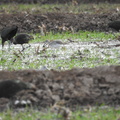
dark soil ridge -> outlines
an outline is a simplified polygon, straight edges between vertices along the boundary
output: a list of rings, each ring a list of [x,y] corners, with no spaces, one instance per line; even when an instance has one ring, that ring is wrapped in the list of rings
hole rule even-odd
[[[14,24],[18,26],[19,28],[19,32],[35,33],[39,33],[44,34],[50,31],[53,31],[54,33],[68,31],[74,32],[78,32],[79,30],[96,31],[100,31],[107,32],[111,30],[112,29],[108,28],[108,24],[110,21],[119,20],[120,20],[120,13],[116,12],[113,10],[111,11],[109,11],[109,13],[90,14],[84,13],[77,14],[69,13],[54,13],[38,14],[34,14],[26,13],[8,14],[1,14],[0,17],[0,32],[5,26],[9,26]]]
[[[44,108],[52,105],[56,102],[58,101],[65,100],[66,101],[65,105],[68,107],[74,107],[74,108],[82,105],[99,105],[105,103],[103,104],[110,105],[120,105],[120,66],[99,66],[101,67],[91,68],[77,68],[70,70],[64,71],[60,71],[62,72],[52,70],[48,71],[29,70],[9,71],[0,71],[0,81],[7,80],[18,80],[34,84],[37,87],[33,90],[24,90],[17,93],[16,95],[9,99],[5,98],[0,98],[0,106],[3,106],[3,102],[7,101],[8,102],[4,103],[5,107],[8,103],[13,107],[17,107],[13,104],[15,100],[30,100],[33,106],[38,106],[38,108]]]

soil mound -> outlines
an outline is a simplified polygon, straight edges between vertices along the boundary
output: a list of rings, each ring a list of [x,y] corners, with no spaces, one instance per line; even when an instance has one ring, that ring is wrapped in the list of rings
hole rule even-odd
[[[63,100],[65,101],[65,106],[75,108],[82,105],[99,105],[105,103],[103,104],[112,105],[120,105],[120,66],[99,66],[101,67],[91,68],[82,68],[84,69],[77,68],[70,70],[64,71],[60,71],[62,72],[52,70],[50,71],[27,70],[13,71],[0,71],[0,81],[9,80],[17,80],[15,79],[25,82],[31,83],[36,87],[33,89],[19,91],[12,97],[8,99],[6,98],[0,98],[1,103],[0,106],[4,106],[5,107],[0,107],[1,109],[6,107],[7,104],[14,108],[19,107],[16,105],[16,101],[29,101],[29,105],[38,106],[40,106],[37,108],[44,108],[52,105],[56,102]]]
[[[13,25],[13,24],[18,26],[19,28],[18,32],[33,33],[38,33],[45,34],[50,31],[51,31],[54,33],[68,31],[72,32],[72,33],[80,31],[78,30],[96,31],[100,31],[107,32],[111,30],[112,29],[108,28],[108,23],[112,21],[119,20],[120,20],[120,13],[116,12],[112,12],[110,11],[109,13],[93,14],[82,13],[78,14],[68,13],[55,13],[37,14],[25,13],[9,14],[5,13],[0,15],[0,31],[6,26]]]

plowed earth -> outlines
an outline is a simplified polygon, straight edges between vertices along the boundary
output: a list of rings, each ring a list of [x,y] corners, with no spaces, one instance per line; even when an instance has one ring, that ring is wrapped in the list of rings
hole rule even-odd
[[[103,104],[110,105],[119,105],[120,103],[120,66],[100,66],[102,67],[92,68],[86,68],[82,69],[78,68],[70,70],[58,72],[53,70],[49,71],[26,70],[14,71],[0,71],[0,81],[11,80],[19,80],[34,84],[35,88],[34,89],[24,90],[20,91],[10,98],[0,98],[0,109],[2,110],[6,108],[6,104],[13,108],[17,108],[18,107],[15,103],[16,100],[23,101],[21,100],[28,101],[29,99],[30,103],[28,103],[34,105],[32,106],[37,106],[37,108],[45,108],[54,104],[55,102],[63,100],[65,101],[65,106],[72,108],[75,108],[82,105],[99,105],[105,103]],[[7,92],[7,87],[6,90]]]
[[[108,28],[108,22],[116,20],[120,20],[120,16],[119,12],[117,12],[113,10],[108,13],[91,14],[83,13],[79,14],[65,13],[55,13],[37,14],[29,14],[29,12],[24,13],[10,14],[1,14],[0,17],[0,32],[3,27],[12,25],[14,24],[18,26],[19,28],[19,32],[39,33],[41,33],[41,31],[47,32],[49,31],[53,31],[54,33],[58,32],[62,32],[67,31],[76,32],[80,30],[98,31],[103,31],[107,32],[110,31],[110,28]],[[42,26],[43,30],[41,28]]]

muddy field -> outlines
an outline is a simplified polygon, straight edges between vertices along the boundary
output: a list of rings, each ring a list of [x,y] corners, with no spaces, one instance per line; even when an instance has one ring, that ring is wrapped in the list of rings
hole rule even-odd
[[[5,92],[0,99],[0,109],[1,111],[9,107],[15,108],[20,107],[28,106],[30,105],[37,106],[38,109],[45,108],[49,106],[52,106],[55,102],[63,100],[65,101],[65,106],[72,108],[76,108],[76,106],[87,105],[99,105],[104,103],[108,105],[120,105],[120,81],[119,83],[120,77],[120,66],[104,66],[102,67],[94,68],[88,69],[90,68],[79,69],[81,68],[60,72],[52,70],[50,71],[25,70],[17,71],[0,71],[0,81],[11,80],[18,80],[23,81],[28,83],[32,83],[34,87],[26,90],[22,89],[18,91],[13,95],[11,92],[16,91],[8,87],[0,86],[2,90],[4,88]],[[108,32],[112,30],[107,26],[108,22],[116,20],[120,20],[120,13],[115,10],[112,10],[106,13],[92,14],[84,13],[78,14],[68,13],[64,13],[57,12],[59,13],[33,14],[29,13],[29,11],[21,13],[13,14],[5,13],[0,15],[0,30],[7,25],[11,25],[16,24],[19,28],[19,32],[47,34],[47,32],[52,31],[53,33],[60,32],[69,31],[73,33],[81,30],[100,31]],[[7,92],[11,94],[12,95],[8,97],[6,96]],[[24,100],[24,104],[20,103]]]
[[[78,30],[96,31],[102,31],[107,32],[111,30],[112,29],[108,28],[108,24],[110,21],[119,20],[120,20],[120,13],[115,10],[112,10],[106,13],[93,14],[83,13],[79,14],[67,13],[59,13],[61,12],[55,13],[37,14],[32,14],[26,11],[26,13],[21,13],[13,14],[5,13],[0,15],[0,32],[3,27],[12,25],[14,24],[18,26],[19,28],[19,32],[37,33],[46,34],[47,34],[47,32],[51,31],[55,33],[60,32],[68,31],[72,32],[72,33],[80,31]]]
[[[17,88],[13,88],[8,86],[5,88],[0,84],[0,90],[4,88],[5,89],[4,93],[5,93],[1,99],[0,97],[0,109],[2,110],[8,107],[9,106],[13,108],[16,108],[30,105],[37,106],[38,109],[47,108],[45,107],[51,106],[56,102],[64,100],[65,102],[65,106],[72,108],[78,108],[84,105],[100,105],[104,103],[104,104],[109,105],[120,105],[120,66],[100,66],[102,67],[92,68],[91,69],[87,68],[82,69],[78,68],[66,71],[62,71],[60,72],[52,70],[50,71],[25,70],[8,72],[9,71],[0,71],[0,81],[11,80],[18,80],[23,81],[27,83],[32,83],[32,86],[35,86],[28,89],[24,90],[24,87],[22,91],[22,89],[14,95],[12,95],[12,92],[16,91]],[[7,97],[7,91],[11,96]],[[24,101],[24,104],[20,103],[20,101]]]

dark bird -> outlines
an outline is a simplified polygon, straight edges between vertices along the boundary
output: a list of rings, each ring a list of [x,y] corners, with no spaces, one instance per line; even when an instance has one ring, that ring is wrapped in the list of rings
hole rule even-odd
[[[22,51],[25,49],[23,45],[24,44],[26,43],[30,45],[28,47],[32,46],[29,44],[30,39],[31,40],[34,39],[32,35],[29,35],[25,33],[20,33],[22,34],[17,34],[19,35],[15,36],[15,38],[13,38],[13,44],[21,44],[22,46]]]
[[[116,29],[114,30],[119,31],[120,29],[120,21],[113,21],[109,23],[108,22],[108,26],[111,28]]]
[[[12,26],[3,28],[1,32],[2,44],[2,49],[3,49],[5,41],[8,41],[9,43],[9,49],[12,42],[12,38],[16,35],[18,28],[18,27],[14,25]]]
[[[18,92],[22,90],[31,89],[35,89],[35,85],[33,84],[18,80],[4,80],[0,82],[0,99],[2,97],[7,98],[11,98],[12,97]]]

